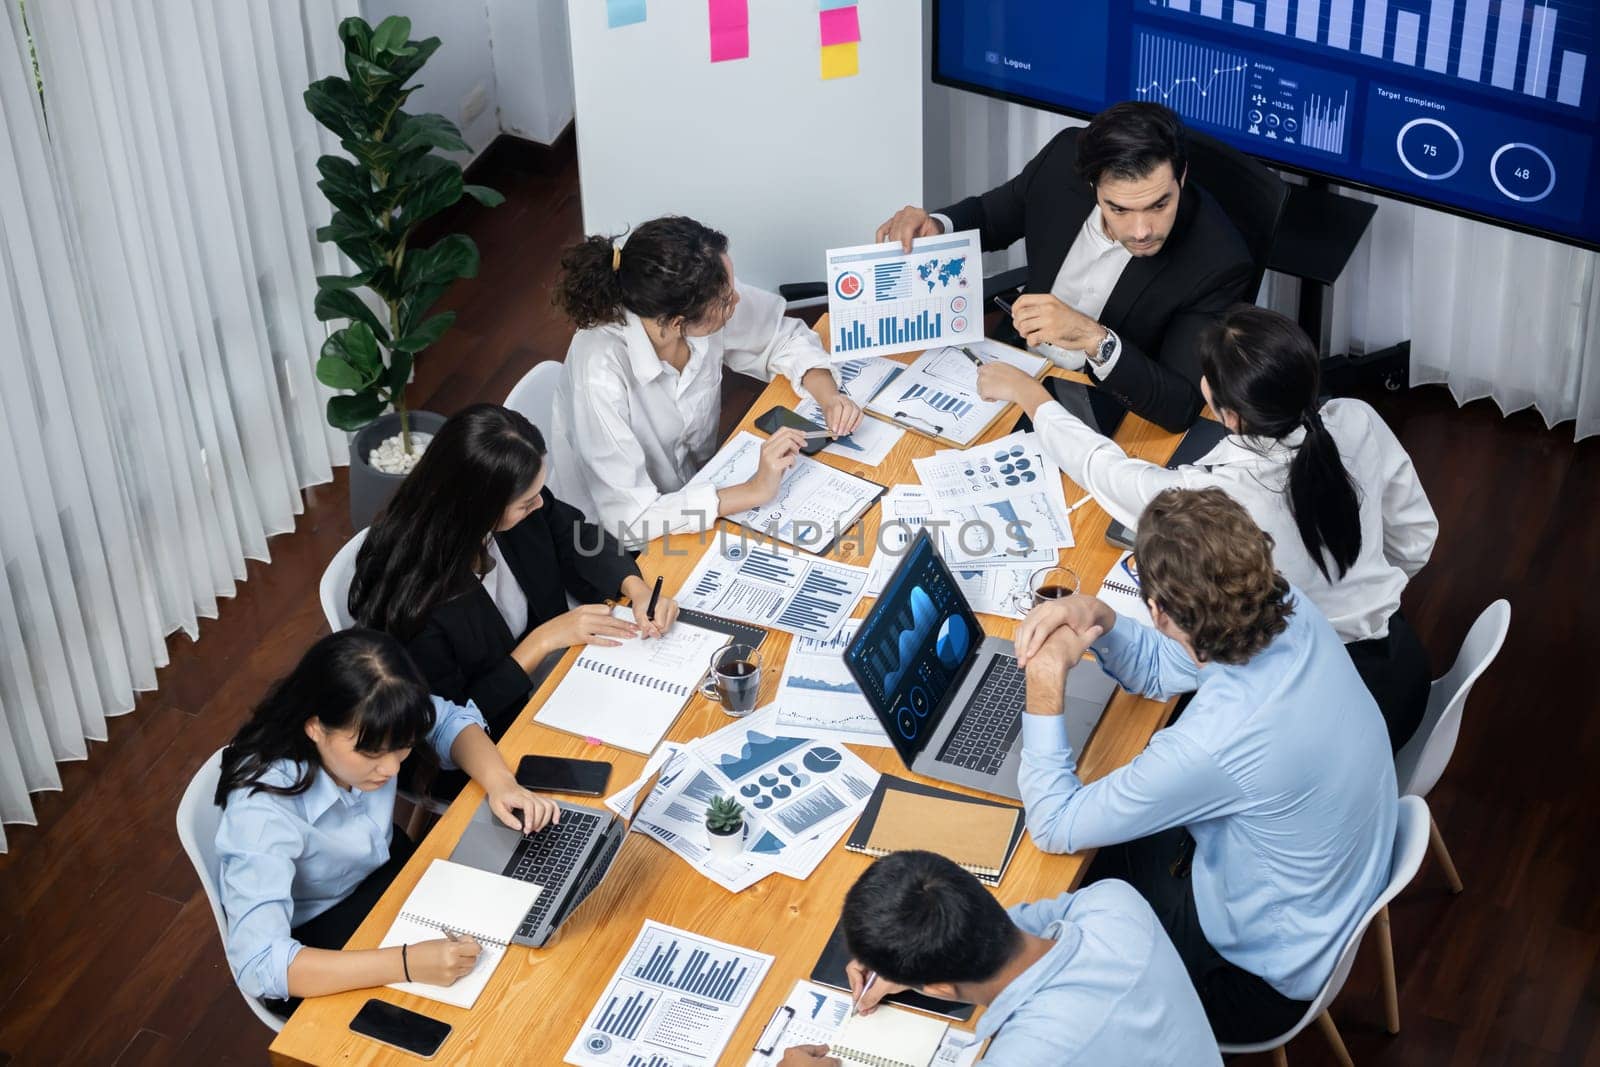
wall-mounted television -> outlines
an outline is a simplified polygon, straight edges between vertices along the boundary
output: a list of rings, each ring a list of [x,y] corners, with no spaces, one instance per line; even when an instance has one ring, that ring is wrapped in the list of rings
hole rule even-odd
[[[1600,178],[1594,156],[1600,100],[1600,54],[1596,54],[1596,0],[934,0],[933,78],[936,82],[1084,118],[1127,99],[1157,100],[1175,109],[1188,124],[1280,167],[1594,249],[1600,249]]]

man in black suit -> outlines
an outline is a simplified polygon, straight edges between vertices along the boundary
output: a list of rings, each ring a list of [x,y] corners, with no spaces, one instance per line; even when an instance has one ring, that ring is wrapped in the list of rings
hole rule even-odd
[[[1209,193],[1188,181],[1181,120],[1169,109],[1156,103],[1123,102],[1101,112],[1087,127],[1061,132],[1011,181],[931,214],[917,206],[904,207],[878,229],[878,241],[900,240],[909,251],[912,238],[977,228],[985,251],[1003,249],[1023,238],[1031,271],[1028,285],[1013,307],[1013,323],[1023,339],[1069,369],[1085,368],[1092,379],[1130,409],[1173,431],[1189,426],[1201,409],[1198,339],[1201,330],[1231,304],[1254,295],[1245,292],[1254,267],[1243,239]]]

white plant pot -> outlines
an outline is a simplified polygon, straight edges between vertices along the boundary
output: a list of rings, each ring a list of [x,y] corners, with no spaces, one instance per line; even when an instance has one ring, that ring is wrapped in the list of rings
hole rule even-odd
[[[719,834],[706,829],[707,842],[713,857],[720,861],[735,861],[744,853],[747,824],[741,824],[738,830],[729,834]]]

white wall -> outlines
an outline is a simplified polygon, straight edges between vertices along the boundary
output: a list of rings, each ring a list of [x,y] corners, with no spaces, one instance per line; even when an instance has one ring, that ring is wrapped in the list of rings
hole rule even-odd
[[[408,110],[440,113],[458,125],[470,149],[469,158],[477,156],[502,130],[542,143],[551,144],[573,118],[572,75],[565,6],[560,0],[361,0],[361,14],[374,25],[392,14],[411,18],[413,38],[439,36],[442,45],[419,75],[422,88],[409,99]],[[469,119],[466,115],[475,93],[481,93],[481,110]]]
[[[574,117],[574,94],[566,8],[560,0],[488,0],[488,21],[499,100],[500,126],[505,132],[544,144],[551,144]]]
[[[577,147],[585,231],[612,234],[667,212],[688,214],[728,234],[735,267],[743,280],[765,287],[824,278],[826,248],[869,243],[878,224],[901,205],[918,200],[922,189],[922,26],[917,2],[860,4],[860,73],[853,77],[821,79],[817,0],[767,0],[749,5],[750,59],[709,63],[707,5],[650,0],[647,23],[607,29],[605,6],[595,0],[568,0],[579,129]]]

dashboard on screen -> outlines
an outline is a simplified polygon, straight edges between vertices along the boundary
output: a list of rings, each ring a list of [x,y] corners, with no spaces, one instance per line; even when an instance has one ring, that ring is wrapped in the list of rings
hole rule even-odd
[[[1600,184],[1593,159],[1600,99],[1600,68],[1593,65],[1597,0],[971,0],[935,0],[934,80],[1084,117],[1120,100],[1155,100],[1173,108],[1190,125],[1278,165],[1594,248],[1600,248]]]

